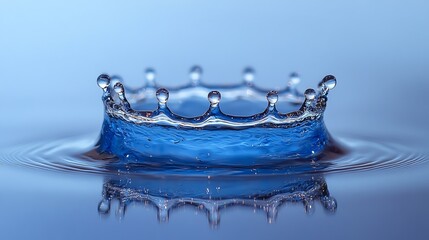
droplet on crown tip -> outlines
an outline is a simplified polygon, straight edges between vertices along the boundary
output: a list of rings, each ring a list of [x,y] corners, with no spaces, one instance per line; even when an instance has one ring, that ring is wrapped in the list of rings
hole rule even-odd
[[[321,84],[325,86],[326,86],[327,89],[332,90],[334,87],[335,89],[336,83],[337,85],[337,81],[335,77],[336,76],[331,75],[327,75],[322,79]]]
[[[117,94],[121,95],[124,94],[124,87],[122,83],[120,82],[116,82],[114,86],[114,90]]]
[[[109,199],[104,199],[102,200],[101,200],[98,206],[98,212],[102,214],[108,214],[110,211],[111,204]]]
[[[305,199],[304,201],[303,199],[304,209],[306,214],[310,215],[314,214],[315,211],[314,206],[314,202],[313,200],[309,200]]]
[[[301,80],[299,74],[295,72],[292,72],[289,76],[289,83],[288,81],[289,86],[295,86],[300,83]]]
[[[306,99],[309,100],[314,100],[316,96],[316,91],[314,89],[310,88],[308,89],[304,92],[304,94]]]
[[[243,69],[243,77],[244,83],[245,81],[248,85],[249,84],[253,83],[255,76],[255,72],[254,68],[253,68],[249,66]]]
[[[196,83],[200,81],[202,77],[203,72],[202,67],[198,65],[191,66],[189,76],[192,82]]]
[[[221,99],[221,93],[218,91],[211,91],[208,95],[208,99],[212,107],[213,106],[217,106]]]
[[[155,81],[156,77],[156,72],[154,68],[153,68],[150,67],[145,69],[145,77],[148,82],[153,83]]]
[[[266,211],[267,217],[267,222],[270,223],[270,224],[275,222],[277,218],[278,212],[278,208],[276,206],[272,205],[271,205],[267,207],[265,211]]]
[[[102,89],[107,89],[108,85],[109,87],[110,81],[110,76],[106,74],[102,74],[98,76],[97,81],[97,85]]]
[[[275,105],[278,101],[278,92],[273,90],[273,91],[268,92],[266,97],[268,101],[270,104],[271,105]]]
[[[159,103],[164,104],[168,101],[169,97],[169,92],[168,90],[164,88],[161,88],[156,91],[156,96]]]
[[[158,210],[157,217],[159,222],[165,223],[169,221],[169,208],[159,207]]]
[[[109,87],[110,85],[113,89],[114,87],[117,84],[115,83],[121,82],[122,84],[123,80],[120,76],[116,75],[114,75],[110,77],[110,82]]]
[[[325,196],[320,199],[322,204],[324,208],[332,212],[335,212],[337,208],[337,202],[335,198],[330,196]]]

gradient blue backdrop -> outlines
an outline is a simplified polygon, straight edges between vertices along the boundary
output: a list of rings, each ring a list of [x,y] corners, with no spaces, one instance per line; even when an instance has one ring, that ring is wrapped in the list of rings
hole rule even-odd
[[[332,134],[350,133],[359,134],[361,128],[373,136],[389,136],[399,139],[411,139],[427,149],[429,110],[426,99],[429,88],[429,2],[415,0],[303,1],[185,1],[4,1],[0,2],[0,149],[21,143],[93,132],[94,140],[102,123],[101,91],[95,84],[96,77],[101,73],[121,74],[130,86],[142,85],[143,67],[152,66],[158,70],[160,83],[177,85],[186,82],[189,66],[200,63],[205,69],[204,79],[210,83],[240,81],[242,67],[253,64],[257,71],[256,83],[268,87],[279,87],[285,85],[289,72],[298,70],[302,75],[301,90],[315,86],[325,74],[334,74],[338,80],[338,87],[331,93],[325,120]],[[101,179],[94,181],[79,177],[61,176],[22,171],[15,173],[2,169],[0,187],[6,194],[0,198],[2,217],[0,235],[9,238],[18,235],[25,238],[38,237],[84,239],[92,236],[131,237],[138,231],[145,238],[145,231],[153,230],[153,237],[176,237],[182,234],[202,238],[226,237],[237,236],[241,238],[264,237],[269,233],[284,237],[318,237],[322,235],[343,239],[371,237],[381,239],[427,237],[427,190],[427,170],[415,171],[412,178],[406,172],[395,175],[379,174],[332,176],[327,182],[342,206],[334,219],[321,214],[308,219],[299,208],[290,208],[275,226],[266,224],[263,217],[237,211],[229,212],[223,220],[221,231],[209,231],[204,217],[194,216],[192,212],[178,213],[169,225],[156,224],[155,213],[135,208],[127,216],[127,223],[100,220],[96,212],[96,204],[101,195]],[[390,231],[383,231],[378,218],[368,217],[373,213],[381,217]],[[297,231],[304,227],[314,227],[315,231]],[[237,226],[233,219],[247,219]],[[380,197],[380,184],[387,193]],[[400,225],[409,218],[412,224]],[[365,219],[355,226],[357,219]],[[408,193],[415,197],[404,198]]]
[[[391,128],[407,119],[416,124],[424,124],[428,117],[425,104],[429,84],[427,71],[429,64],[429,18],[427,1],[339,1],[76,1],[1,1],[0,6],[0,41],[1,105],[3,109],[0,120],[1,132],[7,132],[7,138],[1,138],[0,143],[7,144],[32,136],[43,134],[51,135],[64,130],[64,122],[81,124],[91,129],[101,122],[102,114],[99,89],[95,86],[95,79],[102,72],[121,74],[130,85],[135,86],[142,84],[142,69],[147,66],[157,67],[160,82],[167,84],[179,84],[187,81],[187,70],[193,64],[201,64],[205,71],[204,80],[211,82],[224,82],[239,81],[242,67],[251,64],[257,69],[257,83],[265,86],[278,87],[284,85],[290,71],[299,71],[303,78],[301,89],[312,87],[327,73],[337,75],[339,83],[329,104],[327,121],[331,128],[345,130],[352,123],[373,126],[392,123]],[[364,117],[358,121],[349,117],[352,112],[360,112]],[[31,123],[36,120],[39,125],[49,126],[52,131],[46,131],[44,127],[34,128]],[[370,117],[380,110],[385,119]],[[14,129],[28,133],[17,138]],[[329,121],[335,113],[336,123]],[[68,110],[58,114],[59,108]],[[70,132],[77,126],[69,126]]]

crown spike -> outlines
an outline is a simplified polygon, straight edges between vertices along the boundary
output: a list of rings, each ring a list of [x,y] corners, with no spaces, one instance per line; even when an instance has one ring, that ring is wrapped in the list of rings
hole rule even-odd
[[[120,82],[116,82],[114,86],[114,90],[122,100],[123,96],[124,98],[124,87],[122,83]]]
[[[159,106],[165,106],[169,98],[169,91],[167,89],[163,88],[159,88],[156,92],[156,96],[158,101]]]
[[[167,206],[159,206],[158,208],[157,217],[159,222],[164,222],[164,223],[169,221],[169,210]]]
[[[310,88],[308,89],[307,89],[304,93],[306,100],[313,101],[315,98],[316,97],[316,93],[314,89]]]
[[[267,222],[270,223],[270,224],[275,222],[277,218],[278,214],[278,208],[277,204],[273,204],[273,205],[268,206],[266,210],[267,218]]]
[[[108,87],[109,87],[110,81],[111,80],[109,75],[105,74],[102,74],[98,76],[97,81],[97,85],[105,92],[106,92]]]
[[[208,95],[208,99],[212,108],[218,107],[218,105],[221,99],[221,93],[217,91],[211,91]]]
[[[169,212],[172,205],[174,205],[174,199],[173,201],[162,197],[158,197],[155,199],[155,203],[157,207],[157,217],[159,222],[164,222],[164,223],[169,221]]]
[[[111,201],[109,199],[103,198],[98,205],[98,212],[105,215],[108,214],[109,214],[111,205]]]
[[[149,68],[151,67],[147,68],[146,67],[145,74],[145,78],[147,82],[147,86],[151,87],[155,87],[156,85],[156,72],[154,68]]]
[[[305,100],[301,108],[301,110],[308,110],[312,107],[311,106],[315,100],[316,96],[316,91],[314,89],[310,88],[304,92]]]
[[[304,209],[306,214],[310,215],[314,214],[314,200],[310,198],[305,198],[301,201],[303,201]]]
[[[288,86],[291,88],[293,88],[300,83],[301,80],[299,74],[295,72],[293,72],[289,75]]]
[[[129,111],[131,110],[131,106],[128,101],[125,95],[125,92],[124,87],[122,83],[118,81],[114,86],[113,88],[116,93],[118,94],[118,98],[119,98],[121,102],[123,107],[124,107],[124,110]]]
[[[320,90],[321,90],[321,94],[325,96],[326,94],[327,96],[328,92],[334,88],[335,88],[336,84],[337,84],[337,80],[336,80],[335,76],[331,75],[326,75],[318,85]]]
[[[254,80],[255,76],[255,70],[251,67],[245,67],[243,70],[243,81],[249,86],[253,85]]]
[[[191,66],[189,76],[191,81],[193,85],[198,85],[201,81],[203,72],[202,68],[198,65]]]
[[[121,77],[118,75],[114,75],[110,77],[110,82],[109,86],[114,87],[116,83],[121,82],[122,84],[123,80],[122,77]]]
[[[267,99],[269,104],[269,109],[270,111],[275,110],[275,106],[278,101],[278,92],[273,90],[269,92],[268,92],[266,96]]]
[[[220,223],[220,215],[219,208],[218,206],[214,206],[208,209],[208,218],[210,226],[214,228],[218,227]]]
[[[327,210],[331,212],[335,212],[337,208],[337,202],[335,198],[331,196],[327,195],[320,198],[320,200],[321,202],[323,207]]]
[[[327,92],[335,87],[336,79],[331,75],[324,77],[320,84],[320,88],[315,91],[313,89],[307,90],[304,95],[290,86],[298,83],[299,79],[297,73],[292,73],[289,86],[279,92],[266,90],[255,85],[249,85],[254,78],[254,69],[248,66],[243,71],[243,81],[248,82],[247,89],[244,83],[232,85],[210,85],[202,84],[197,87],[189,83],[169,90],[180,100],[190,97],[202,97],[207,96],[211,106],[202,116],[188,117],[177,115],[168,108],[169,91],[164,88],[158,88],[154,81],[156,72],[151,68],[146,69],[146,78],[149,82],[144,86],[137,89],[127,88],[120,82],[120,78],[115,76],[110,77],[105,74],[100,75],[97,80],[98,85],[104,91],[102,100],[110,117],[116,117],[125,118],[128,122],[141,123],[148,122],[161,125],[188,126],[193,127],[210,128],[215,125],[231,128],[246,128],[258,125],[273,124],[285,124],[292,125],[306,119],[313,120],[322,115],[326,108]],[[224,114],[219,107],[221,99],[220,90],[227,99],[239,99],[260,98],[266,97],[268,105],[263,112],[249,116],[236,116],[229,114]],[[130,104],[140,103],[155,95],[155,91],[158,102],[158,108],[151,111],[133,110]],[[279,100],[286,101],[292,104],[301,104],[301,109],[287,113],[279,113],[276,106]],[[201,67],[195,66],[191,68],[189,77],[196,83],[201,79],[202,72]],[[218,91],[212,91],[207,95],[203,94],[213,89]]]
[[[120,202],[117,209],[116,213],[116,217],[120,220],[122,220],[124,218],[126,210],[127,205],[125,201],[120,201]]]

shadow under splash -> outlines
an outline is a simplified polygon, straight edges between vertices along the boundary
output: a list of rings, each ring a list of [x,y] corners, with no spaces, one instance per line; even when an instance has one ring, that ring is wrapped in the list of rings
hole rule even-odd
[[[124,175],[106,177],[103,186],[102,199],[98,205],[98,212],[103,215],[110,215],[113,200],[119,202],[116,214],[119,219],[123,218],[129,205],[153,206],[157,212],[158,222],[168,222],[171,213],[180,208],[188,206],[194,207],[197,211],[205,213],[212,228],[220,225],[221,212],[227,211],[235,207],[247,208],[251,210],[264,212],[269,223],[275,222],[279,209],[288,204],[298,205],[302,204],[306,213],[311,215],[314,211],[315,202],[319,202],[327,212],[334,213],[337,208],[337,201],[330,195],[324,176],[320,175],[303,175],[266,177],[223,177],[193,178],[181,178],[177,177],[161,178]]]

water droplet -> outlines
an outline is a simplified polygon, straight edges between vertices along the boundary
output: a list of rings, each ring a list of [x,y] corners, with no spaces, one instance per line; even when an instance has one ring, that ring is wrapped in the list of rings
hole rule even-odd
[[[103,89],[107,89],[108,85],[109,87],[110,81],[110,77],[106,74],[101,74],[97,79],[97,83],[99,87]]]
[[[209,223],[211,227],[217,227],[219,225],[220,221],[220,216],[219,209],[216,207],[214,207],[210,209],[208,216]]]
[[[314,213],[314,205],[313,200],[309,199],[304,199],[303,202],[305,210],[305,212],[309,215],[315,214]]]
[[[289,86],[295,86],[300,83],[300,79],[299,75],[295,72],[292,72],[289,77],[289,83],[288,81]]]
[[[197,65],[196,65],[192,67],[191,67],[189,76],[191,80],[193,83],[197,83],[201,80],[203,71],[201,67]]]
[[[118,82],[114,85],[114,90],[118,95],[122,95],[124,92],[124,88],[122,83]]]
[[[169,92],[168,90],[164,88],[161,88],[157,90],[156,95],[157,98],[159,103],[164,104],[166,103],[169,97]]]
[[[255,76],[255,72],[253,68],[251,67],[246,67],[243,71],[243,80],[248,84],[249,84],[253,83]]]
[[[325,197],[321,197],[320,200],[325,209],[326,209],[331,212],[332,212],[336,211],[337,207],[337,202],[335,198],[328,196],[323,196]]]
[[[275,222],[277,218],[278,212],[277,206],[269,206],[266,211],[267,211],[267,220],[269,224],[270,222],[270,224]]]
[[[270,104],[271,105],[275,105],[277,103],[278,99],[278,95],[277,91],[270,91],[269,93],[268,91],[267,97],[266,95],[268,101]]]
[[[149,84],[153,84],[155,82],[156,76],[156,71],[152,68],[147,68],[145,71],[145,77]]]
[[[109,86],[111,86],[111,88],[114,88],[115,84],[119,82],[123,82],[123,79],[119,76],[115,75],[110,77],[110,82]]]
[[[167,206],[160,206],[158,209],[157,217],[159,222],[168,222],[169,218],[169,210]]]
[[[121,220],[124,218],[126,210],[126,203],[121,201],[117,209],[116,213],[116,217]]]
[[[208,95],[208,99],[211,104],[212,108],[213,107],[217,106],[221,99],[221,95],[220,92],[216,91],[211,91]]]
[[[310,88],[311,89],[307,89],[304,93],[305,97],[307,100],[311,100],[315,99],[316,95],[316,94],[315,90]]]
[[[328,75],[323,78],[322,83],[323,84],[330,90],[334,88],[335,87],[337,82],[335,77],[332,75]]]
[[[110,211],[110,201],[108,199],[104,199],[101,201],[100,202],[98,206],[98,212],[101,214],[108,214]]]

